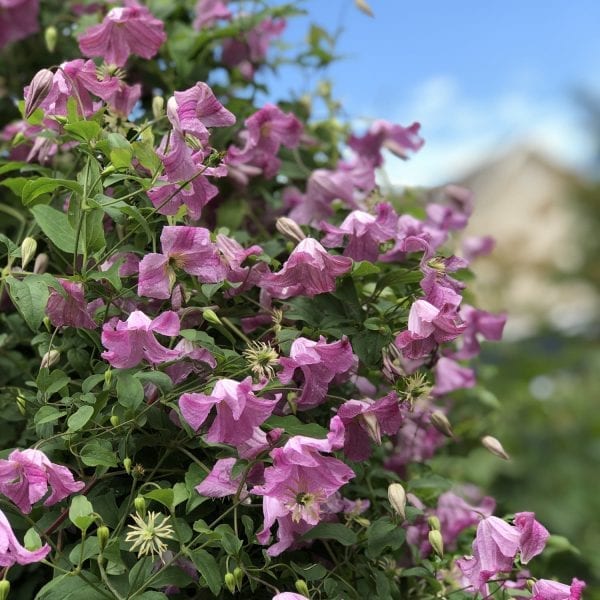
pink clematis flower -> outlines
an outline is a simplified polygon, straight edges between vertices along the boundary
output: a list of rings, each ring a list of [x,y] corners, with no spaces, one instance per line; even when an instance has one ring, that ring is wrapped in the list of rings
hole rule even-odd
[[[220,442],[230,444],[237,447],[253,436],[255,429],[265,421],[271,414],[277,401],[257,397],[252,390],[252,377],[248,377],[241,382],[228,379],[221,379],[216,383],[211,395],[207,395],[199,393],[187,393],[182,395],[179,400],[179,407],[184,418],[196,432],[206,420],[214,406],[217,414],[205,438],[210,442]]]
[[[325,399],[329,385],[335,377],[340,379],[347,378],[357,363],[357,358],[353,353],[349,340],[344,336],[341,340],[328,344],[322,335],[318,342],[301,337],[297,338],[292,344],[289,358],[283,357],[279,361],[283,369],[279,376],[279,380],[284,384],[290,383],[294,377],[297,369],[301,371],[303,380],[301,393],[296,402],[299,410],[306,410],[322,403]]]
[[[166,311],[154,319],[150,318],[142,312],[136,310],[130,314],[126,321],[121,321],[115,318],[104,324],[101,338],[103,345],[108,349],[100,355],[115,368],[130,368],[136,366],[144,359],[153,364],[158,364],[179,358],[180,351],[167,348],[161,345],[155,338],[155,333],[173,337],[179,334],[180,326],[179,318],[174,311]]]
[[[39,9],[39,0],[0,0],[0,49],[12,42],[23,39],[40,30],[38,21]]]
[[[230,19],[232,15],[226,5],[226,0],[199,0],[196,4],[195,11],[196,15],[193,24],[194,29],[198,31],[212,26],[219,20],[226,20]]]
[[[173,267],[176,267],[191,275],[195,275],[203,283],[216,283],[225,279],[225,268],[221,261],[216,247],[210,240],[210,233],[207,229],[199,227],[177,226],[165,226],[161,233],[161,242],[162,254],[152,253],[145,255],[139,265],[138,295],[152,298],[165,299],[169,298],[176,278]]]
[[[217,460],[213,468],[206,478],[198,485],[195,488],[197,492],[203,496],[217,498],[230,496],[236,494],[242,479],[241,473],[235,478],[232,477],[232,470],[237,460],[236,458],[226,458]],[[247,496],[247,489],[244,483],[241,496],[242,499]]]
[[[273,465],[264,471],[265,484],[252,488],[252,493],[263,496],[264,526],[257,536],[260,543],[265,544],[269,541],[271,527],[278,522],[277,542],[268,548],[267,553],[271,556],[275,556],[292,546],[298,536],[319,523],[330,499],[356,474],[341,461],[333,457],[322,455],[342,446],[344,437],[343,424],[337,415],[331,420],[329,433],[326,439],[317,439],[304,436],[293,436],[283,447],[274,449],[271,453]]]
[[[292,252],[281,270],[277,273],[266,275],[260,283],[260,287],[266,290],[272,297],[284,299],[296,296],[302,295],[311,297],[322,293],[335,291],[335,278],[348,272],[352,265],[352,259],[346,257],[329,255],[319,242],[311,238],[306,238],[300,242]]]
[[[56,327],[68,326],[72,327],[90,329],[96,329],[97,325],[93,318],[95,311],[99,308],[105,305],[101,299],[97,299],[90,303],[85,302],[83,284],[60,279],[60,283],[66,295],[64,295],[52,288],[46,307],[46,312],[52,324]]]
[[[28,449],[23,451],[15,450],[9,455],[7,460],[0,460],[0,492],[12,500],[24,514],[31,512],[32,505],[46,496],[50,485],[52,491],[45,501],[43,506],[50,506],[59,502],[71,494],[79,491],[86,485],[82,482],[76,482],[68,468],[52,463],[40,450]]]
[[[586,586],[585,582],[574,578],[571,583],[570,586],[559,582],[549,580],[541,579],[535,582],[533,586],[531,600],[581,600],[583,591]]]
[[[153,16],[147,8],[136,3],[131,3],[126,7],[117,7],[110,10],[101,24],[90,27],[79,39],[79,46],[83,56],[94,57],[101,57],[108,63],[121,67],[125,65],[130,55],[134,54],[146,59],[154,57],[166,39],[163,22]]]
[[[476,380],[474,371],[470,368],[464,367],[450,358],[445,357],[441,357],[436,364],[434,368],[435,380],[435,385],[432,391],[432,395],[436,397],[445,395],[459,389],[471,388],[475,386]]]
[[[520,533],[519,545],[522,563],[526,564],[534,557],[542,552],[550,533],[539,522],[535,520],[535,514],[532,512],[521,512],[515,514],[514,525]]]
[[[274,600],[308,600],[305,596],[297,593],[289,592],[285,592],[277,594],[271,599]]]
[[[495,314],[485,311],[477,309],[469,305],[463,305],[461,309],[460,313],[466,325],[465,329],[461,337],[461,345],[459,350],[453,354],[453,358],[464,359],[469,359],[478,355],[480,351],[480,343],[478,337],[480,335],[487,340],[497,341],[501,339],[507,317],[505,313]]]
[[[354,461],[364,461],[371,455],[371,441],[381,445],[381,434],[392,435],[397,433],[403,419],[400,409],[398,396],[395,392],[391,393],[376,401],[370,400],[351,400],[341,405],[338,410],[338,414],[345,426],[345,432],[344,453],[347,458]]]
[[[34,551],[29,551],[20,544],[15,535],[9,522],[4,513],[0,510],[0,567],[10,567],[15,564],[26,565],[43,560],[52,549],[49,545],[45,544],[40,548]]]

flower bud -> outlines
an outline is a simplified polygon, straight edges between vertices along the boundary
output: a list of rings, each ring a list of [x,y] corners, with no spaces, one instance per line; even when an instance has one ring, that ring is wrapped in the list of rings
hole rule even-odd
[[[60,358],[60,351],[53,349],[44,354],[41,361],[41,368],[49,368],[53,366],[59,362]]]
[[[404,520],[406,517],[405,513],[406,501],[406,494],[405,490],[401,484],[397,483],[393,483],[388,486],[388,499],[392,507],[397,514]]]
[[[499,440],[492,436],[484,436],[481,440],[482,445],[490,452],[495,455],[505,460],[510,460],[509,454],[507,454]]]
[[[442,535],[440,531],[436,529],[429,531],[428,538],[430,544],[435,552],[439,557],[443,557],[444,553],[444,547]]]
[[[97,527],[97,535],[99,546],[101,553],[105,548],[109,538],[110,532],[108,527],[104,525]]]
[[[37,243],[35,239],[30,237],[26,237],[23,241],[21,245],[21,265],[24,270],[26,266],[31,260],[35,255],[37,248]]]
[[[33,78],[27,90],[25,101],[24,115],[26,120],[28,119],[48,95],[52,86],[53,78],[53,73],[47,69],[40,69]]]
[[[104,378],[105,386],[109,388],[112,380],[112,371],[109,367],[104,373]]]
[[[369,436],[377,445],[381,445],[381,434],[379,422],[375,414],[371,413],[361,414],[362,419],[366,426],[367,432]]]
[[[33,270],[34,274],[42,274],[46,272],[48,266],[49,260],[47,253],[40,253],[35,259]]]
[[[276,222],[276,229],[283,235],[287,238],[297,243],[301,242],[306,236],[298,224],[293,220],[287,217],[279,217]]]
[[[141,496],[137,496],[134,500],[134,506],[137,513],[143,518],[145,517],[146,513],[146,502],[145,498]]]
[[[157,119],[164,115],[164,106],[165,102],[163,96],[157,96],[159,95],[153,97],[152,102],[152,112],[155,119]]]
[[[16,401],[17,407],[19,411],[22,415],[26,415],[26,400],[24,396],[20,394],[18,394],[16,398]]]
[[[224,581],[226,586],[232,595],[233,594],[234,594],[236,590],[236,584],[235,577],[233,573],[227,572],[224,577]]]
[[[303,595],[307,598],[309,598],[309,592],[308,587],[305,581],[300,579],[299,579],[295,581],[295,587],[299,594]]]
[[[110,416],[110,422],[113,427],[115,427],[119,426],[120,422],[120,419],[118,415],[114,415],[114,414]]]
[[[57,40],[58,34],[56,27],[52,26],[48,26],[45,30],[44,35],[45,43],[47,48],[50,53],[53,53],[56,47]]]
[[[218,325],[222,325],[222,323],[217,314],[211,309],[207,309],[203,310],[203,318],[207,321],[213,324]]]
[[[0,581],[0,600],[7,600],[10,590],[10,583],[8,580],[4,579]]]
[[[127,474],[131,474],[132,462],[131,458],[127,457],[123,460],[123,465]]]
[[[453,434],[452,427],[448,419],[445,414],[440,411],[436,410],[430,416],[430,422],[434,428],[447,437],[452,438]]]
[[[429,526],[431,530],[435,530],[440,531],[441,529],[441,525],[440,521],[438,517],[434,515],[432,515],[428,517],[427,521]]]
[[[233,572],[234,577],[237,588],[241,591],[242,585],[243,584],[244,572],[240,567],[236,567]]]

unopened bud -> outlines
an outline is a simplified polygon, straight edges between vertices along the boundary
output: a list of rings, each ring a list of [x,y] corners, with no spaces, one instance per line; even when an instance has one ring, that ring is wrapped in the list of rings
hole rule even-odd
[[[10,590],[10,583],[8,580],[4,579],[0,581],[0,600],[7,600]]]
[[[37,248],[37,243],[35,239],[30,237],[26,237],[23,241],[21,245],[21,265],[24,270],[26,266],[31,260],[35,255]]]
[[[164,104],[165,104],[163,96],[154,96],[152,100],[152,112],[155,119],[157,119],[164,115]]]
[[[309,598],[309,592],[308,587],[305,581],[303,580],[299,579],[295,581],[295,587],[298,592],[307,598]]]
[[[48,95],[51,89],[54,75],[49,69],[40,69],[33,78],[27,90],[25,101],[24,115],[26,120],[28,119]]]
[[[104,525],[97,527],[97,535],[99,546],[101,553],[105,548],[109,538],[110,532],[108,527]]]
[[[499,440],[492,436],[489,435],[482,438],[481,441],[482,445],[490,452],[495,455],[505,460],[510,460],[508,453],[507,454]]]
[[[56,47],[57,40],[58,34],[56,27],[52,26],[48,26],[45,30],[44,35],[45,43],[47,48],[50,53],[53,53]]]
[[[25,415],[26,411],[26,400],[24,396],[20,394],[18,394],[16,398],[16,401],[17,407],[19,411],[22,415]]]
[[[145,498],[141,496],[137,496],[134,500],[134,507],[137,513],[143,518],[145,517],[146,513],[146,502]]]
[[[106,386],[109,388],[112,380],[112,371],[109,367],[104,373],[104,381]]]
[[[110,416],[110,422],[113,427],[115,427],[119,426],[120,422],[120,419],[118,415],[114,415],[114,414]]]
[[[233,594],[234,594],[236,590],[236,584],[235,577],[233,573],[227,572],[224,577],[224,581],[226,586],[232,595]]]
[[[131,458],[127,457],[123,460],[123,465],[127,474],[131,474],[132,462]]]
[[[405,513],[406,501],[406,493],[404,488],[401,484],[397,483],[393,483],[388,486],[388,499],[392,507],[397,514],[404,520],[406,517]]]
[[[39,253],[35,259],[33,270],[34,274],[42,274],[46,272],[48,266],[49,260],[47,253]]]
[[[276,222],[276,229],[283,235],[292,241],[298,243],[307,237],[306,236],[298,224],[293,220],[287,217],[279,217]]]
[[[219,325],[223,325],[217,314],[211,309],[206,309],[204,310],[203,311],[203,318],[207,321],[213,324]]]
[[[381,434],[379,422],[375,414],[373,413],[365,413],[361,415],[363,421],[365,425],[369,436],[377,445],[381,445]]]
[[[433,530],[441,531],[441,525],[440,521],[438,517],[434,515],[430,516],[429,516],[427,520],[429,528]]]
[[[443,412],[435,410],[430,416],[430,422],[434,428],[447,437],[452,438],[453,434],[452,427],[450,422]]]
[[[41,368],[49,368],[57,364],[60,359],[60,351],[53,349],[44,354],[41,361]]]
[[[439,557],[443,557],[444,553],[444,545],[442,535],[440,531],[436,529],[429,531],[428,538],[430,544],[435,552]]]
[[[243,584],[244,572],[240,567],[236,567],[233,572],[234,577],[237,588],[241,591],[242,585]]]

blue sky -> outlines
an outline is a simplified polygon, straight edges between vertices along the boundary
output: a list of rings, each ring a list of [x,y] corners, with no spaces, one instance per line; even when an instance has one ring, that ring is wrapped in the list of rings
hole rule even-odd
[[[328,68],[326,74],[333,82],[336,95],[343,103],[346,115],[358,124],[367,118],[383,118],[403,124],[420,121],[427,146],[408,163],[391,164],[390,174],[394,182],[415,185],[437,184],[458,177],[484,157],[504,152],[515,143],[524,142],[573,167],[583,168],[592,156],[593,142],[586,132],[583,115],[574,98],[575,90],[583,88],[600,93],[600,2],[589,0],[563,1],[553,0],[503,0],[499,2],[472,0],[368,0],[375,15],[372,19],[356,9],[353,0],[307,0],[303,4],[309,14],[308,18],[290,19],[286,40],[302,39],[310,19],[329,29],[344,28],[337,50],[346,57]],[[289,89],[302,90],[306,85],[292,70],[282,72],[275,82],[285,92]]]

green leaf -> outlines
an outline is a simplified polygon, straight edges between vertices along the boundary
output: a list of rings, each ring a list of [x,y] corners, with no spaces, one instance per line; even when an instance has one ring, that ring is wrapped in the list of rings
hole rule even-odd
[[[174,493],[173,489],[169,488],[165,488],[161,489],[155,489],[151,491],[144,494],[144,497],[158,502],[166,507],[170,510],[174,509],[173,508],[174,500]]]
[[[303,435],[316,438],[327,438],[328,430],[321,426],[315,423],[303,423],[296,417],[292,415],[286,416],[271,416],[265,423],[266,426],[272,429],[277,428],[283,428],[287,434],[294,435]]]
[[[404,544],[406,536],[405,530],[398,525],[390,521],[389,517],[384,517],[372,523],[367,530],[367,550],[366,554],[368,558],[375,559],[381,555],[388,547],[392,550],[396,550]]]
[[[157,155],[152,144],[148,142],[137,141],[132,144],[134,155],[138,160],[140,164],[152,173],[154,173],[160,168],[162,164],[159,157]]]
[[[96,556],[100,553],[98,538],[96,536],[86,537],[83,543],[83,552],[82,554],[81,542],[74,547],[69,554],[69,561],[74,565],[78,565],[80,560],[84,561]]]
[[[39,275],[29,275],[22,279],[17,279],[12,276],[7,277],[6,281],[8,285],[9,294],[14,304],[18,311],[32,331],[37,331],[45,315],[45,311],[49,296],[48,279]]]
[[[94,510],[93,506],[85,496],[81,495],[77,495],[72,498],[69,510],[69,519],[75,526],[83,532],[85,532],[94,521],[94,515],[93,517]]]
[[[87,466],[91,466],[95,467],[99,466],[112,467],[116,467],[118,463],[116,455],[110,442],[106,440],[95,440],[86,444],[81,450],[80,456],[83,463]]]
[[[104,226],[103,222],[104,216],[104,211],[101,209],[92,209],[85,212],[85,245],[88,251],[95,252],[102,250],[106,245]]]
[[[47,369],[41,369],[36,380],[37,388],[43,393],[49,396],[61,390],[69,383],[70,379],[62,370],[56,369],[51,372]]]
[[[248,202],[242,195],[231,199],[218,206],[217,211],[217,227],[226,227],[233,231],[239,228],[247,213],[248,209]]]
[[[38,198],[43,195],[52,193],[59,188],[66,188],[72,190],[78,194],[82,194],[83,190],[80,184],[73,180],[57,179],[46,177],[41,177],[28,181],[23,188],[21,199],[25,206],[32,204]]]
[[[44,405],[37,411],[34,417],[34,425],[41,425],[54,422],[66,414],[66,411],[62,411],[54,406],[48,405]]]
[[[69,222],[66,214],[51,207],[46,205],[37,205],[30,209],[33,214],[36,221],[44,233],[55,246],[60,250],[67,253],[74,253],[76,235],[75,231]],[[84,240],[80,238],[79,249],[79,253],[81,250],[81,246]]]
[[[165,373],[158,371],[145,371],[140,372],[136,372],[134,377],[146,383],[151,383],[158,387],[161,391],[166,392],[170,391],[173,387],[173,383],[170,377]]]
[[[88,583],[93,584],[97,587],[101,584],[97,577],[88,571],[86,574],[86,582],[82,581],[79,577],[74,577],[71,572],[64,575],[60,575],[48,582],[37,594],[34,600],[106,600],[106,594],[102,593],[91,587]]]
[[[94,412],[94,407],[87,405],[82,406],[73,414],[67,419],[68,429],[67,433],[78,431],[84,427],[88,423],[92,416]]]
[[[82,120],[64,125],[64,129],[74,137],[85,142],[88,142],[98,137],[102,127],[95,121],[90,121]]]
[[[40,536],[34,528],[30,528],[26,533],[24,537],[24,545],[26,549],[30,551],[34,551],[42,547],[42,542]]]
[[[116,387],[117,396],[119,404],[129,409],[134,410],[144,402],[144,392],[142,383],[131,374],[123,372],[119,374]]]
[[[222,587],[223,577],[215,559],[210,553],[203,549],[198,549],[190,552],[189,556],[201,575],[205,579],[208,586],[213,595],[216,596],[220,593]]]
[[[131,166],[132,157],[132,153],[131,149],[125,148],[116,148],[110,152],[110,159],[113,165],[116,169],[127,168]]]
[[[237,556],[243,545],[243,543],[237,536],[231,527],[225,524],[218,525],[214,531],[220,535],[222,545],[224,550],[230,555]]]
[[[302,538],[306,540],[323,539],[332,539],[345,546],[350,546],[356,544],[358,540],[356,533],[352,530],[340,523],[320,523],[303,535]]]
[[[376,274],[380,273],[381,269],[374,264],[368,261],[359,261],[353,263],[351,272],[351,276],[357,278],[369,275]]]

